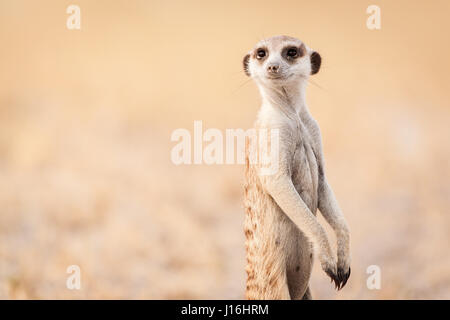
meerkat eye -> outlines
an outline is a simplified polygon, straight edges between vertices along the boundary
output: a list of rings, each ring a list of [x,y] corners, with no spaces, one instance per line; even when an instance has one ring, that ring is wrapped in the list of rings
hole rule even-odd
[[[256,55],[258,59],[261,59],[265,57],[266,55],[266,51],[263,49],[258,49],[257,54],[258,55]]]
[[[292,58],[296,58],[298,54],[297,48],[290,48],[289,50],[288,48],[287,55],[288,57]]]

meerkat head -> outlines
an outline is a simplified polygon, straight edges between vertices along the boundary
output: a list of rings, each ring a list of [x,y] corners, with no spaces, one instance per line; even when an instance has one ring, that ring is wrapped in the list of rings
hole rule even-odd
[[[286,36],[275,36],[261,41],[243,58],[243,67],[246,74],[254,79],[257,83],[271,86],[279,84],[280,85],[297,82],[302,79],[308,78],[310,75],[315,74],[319,71],[321,63],[321,56],[316,52],[307,47],[303,42],[295,38]]]

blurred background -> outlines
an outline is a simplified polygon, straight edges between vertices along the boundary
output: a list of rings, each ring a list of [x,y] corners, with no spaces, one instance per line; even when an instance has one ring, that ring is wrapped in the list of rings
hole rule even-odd
[[[313,77],[307,95],[308,107],[321,126],[328,177],[351,228],[352,275],[346,287],[337,294],[316,262],[311,286],[314,299],[450,299],[450,144],[450,82],[449,1],[282,1],[192,1],[98,0],[48,1],[0,0],[0,299],[148,298],[153,299],[240,299],[244,297],[245,273],[242,196],[243,165],[173,165],[170,157],[172,132],[181,127],[193,132],[193,120],[202,120],[204,129],[251,128],[261,100],[254,84],[244,75],[241,65],[243,56],[259,39],[280,34],[298,37],[323,56],[321,71]],[[367,6],[374,4],[381,7],[381,31],[366,28]],[[68,30],[66,8],[73,3],[81,7],[81,30]],[[78,265],[81,269],[81,290],[66,289],[67,266]],[[372,264],[381,267],[381,290],[368,290],[366,268]]]

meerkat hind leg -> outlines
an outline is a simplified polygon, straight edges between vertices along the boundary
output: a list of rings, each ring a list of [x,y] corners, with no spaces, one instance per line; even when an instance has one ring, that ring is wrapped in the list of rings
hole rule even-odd
[[[277,285],[270,290],[270,292],[269,297],[266,297],[266,299],[275,300],[291,300],[291,297],[288,284],[287,276],[285,274],[284,278],[280,279],[280,280]]]
[[[291,297],[287,280],[286,274],[285,273],[277,277],[276,281],[265,281],[260,283],[260,286],[254,285],[249,285],[246,294],[246,299],[253,300],[291,300]]]
[[[282,248],[278,246],[274,246],[266,250],[272,252],[272,254],[264,256],[261,252],[250,254],[248,254],[248,258],[249,264],[252,268],[248,272],[246,295],[246,299],[255,300],[290,300],[291,298],[288,282],[286,258]]]
[[[302,300],[312,300],[312,297],[311,292],[309,287],[308,287],[305,293],[302,298]]]
[[[301,300],[307,295],[311,296],[309,289],[309,281],[312,270],[313,258],[313,253],[309,244],[304,236],[300,232],[296,232],[295,239],[297,240],[292,242],[291,254],[288,261],[287,270],[288,285],[291,297],[294,300]]]

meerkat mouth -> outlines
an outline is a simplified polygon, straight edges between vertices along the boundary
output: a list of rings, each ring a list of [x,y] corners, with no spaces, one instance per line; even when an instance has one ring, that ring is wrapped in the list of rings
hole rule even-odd
[[[270,80],[285,80],[291,77],[294,74],[289,74],[287,75],[267,75],[266,78]]]

